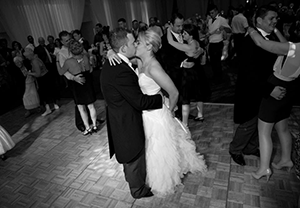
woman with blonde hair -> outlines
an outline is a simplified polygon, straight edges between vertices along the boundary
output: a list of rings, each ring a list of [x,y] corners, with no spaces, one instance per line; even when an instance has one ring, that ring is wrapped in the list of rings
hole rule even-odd
[[[144,94],[151,95],[159,93],[162,89],[168,94],[168,98],[162,109],[147,111],[143,111],[143,120],[146,139],[146,156],[147,178],[147,183],[154,194],[163,195],[174,193],[176,186],[181,184],[181,179],[187,172],[206,172],[206,166],[202,155],[196,152],[196,147],[194,142],[191,138],[190,132],[178,119],[174,117],[174,112],[178,98],[178,91],[170,78],[165,72],[153,54],[160,48],[161,42],[160,36],[152,30],[148,30],[140,32],[136,42],[136,55],[138,58],[138,68],[139,84],[141,89]]]

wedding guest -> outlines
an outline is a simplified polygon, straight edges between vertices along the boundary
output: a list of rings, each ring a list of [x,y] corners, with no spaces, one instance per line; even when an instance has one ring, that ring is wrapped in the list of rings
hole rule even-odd
[[[92,72],[92,68],[89,63],[88,55],[84,53],[83,45],[79,41],[75,40],[71,40],[69,44],[69,49],[72,54],[72,57],[68,58],[65,62],[60,72],[61,75],[68,71],[74,78],[69,80],[69,85],[73,95],[74,101],[77,106],[85,126],[85,131],[84,129],[83,135],[87,135],[98,131],[97,123],[96,122],[97,118],[97,114],[94,105],[96,98],[95,93],[93,88],[91,72]],[[88,107],[90,116],[92,121],[92,127],[90,127],[86,106]],[[82,75],[83,79],[75,79],[78,74]]]
[[[268,82],[275,86],[279,86],[284,89],[278,95],[272,96],[271,95],[263,97],[259,110],[258,119],[259,142],[260,154],[260,162],[259,169],[251,174],[254,178],[259,179],[264,176],[266,176],[268,181],[272,173],[270,167],[270,163],[273,146],[271,135],[271,133],[274,126],[277,131],[281,146],[281,160],[277,163],[272,163],[272,168],[277,169],[288,168],[288,172],[293,167],[293,163],[291,159],[292,143],[292,139],[288,125],[288,119],[293,105],[293,101],[298,94],[297,90],[298,84],[295,79],[300,75],[300,43],[295,44],[286,42],[282,43],[266,40],[254,29],[250,28],[248,31],[251,37],[258,46],[268,51],[279,55],[274,65],[274,73],[268,78]],[[275,33],[280,37],[280,32],[275,29]]]
[[[127,29],[127,23],[125,19],[126,18],[122,18],[118,19],[118,27],[122,28]]]
[[[39,98],[40,96],[41,103],[45,104],[46,111],[41,115],[44,116],[49,115],[52,111],[50,107],[50,104],[54,104],[55,98],[54,91],[53,93],[52,86],[52,82],[51,77],[45,65],[31,49],[27,48],[26,48],[24,53],[22,54],[29,60],[30,60],[32,67],[31,71],[28,72],[28,75],[33,76],[37,78],[38,86]]]
[[[82,37],[82,34],[80,30],[74,30],[72,34],[73,38],[82,44],[84,49],[85,49],[85,50],[87,53],[90,47],[89,43],[86,39]]]
[[[23,55],[24,49],[23,49],[21,44],[17,41],[13,41],[12,44],[12,56],[13,58],[17,56],[22,57],[23,57]]]
[[[194,120],[199,121],[204,121],[203,108],[203,101],[210,96],[210,89],[203,70],[200,65],[200,60],[198,55],[195,55],[196,50],[200,47],[199,41],[199,37],[197,28],[192,24],[183,24],[183,39],[187,43],[181,43],[177,42],[172,38],[171,29],[168,29],[167,34],[169,44],[173,46],[177,49],[181,51],[185,52],[188,62],[193,62],[194,66],[190,68],[182,68],[182,79],[180,91],[180,97],[182,105],[182,121],[184,125],[188,126],[188,120],[190,109],[190,102],[197,102],[197,107],[198,113]]]
[[[248,34],[243,41],[243,46],[246,50],[242,50],[236,85],[234,108],[234,122],[238,125],[236,129],[235,134],[229,148],[229,152],[233,160],[238,164],[243,166],[246,165],[244,158],[244,155],[253,155],[258,156],[260,155],[258,139],[258,114],[261,101],[263,97],[270,96],[278,96],[278,93],[281,93],[282,87],[271,84],[267,82],[268,79],[273,72],[273,66],[276,60],[277,55],[268,52],[257,46]],[[258,32],[260,32],[265,38],[278,40],[275,36],[274,32],[277,20],[277,13],[275,8],[268,6],[262,6],[256,11],[255,18],[255,26]]]
[[[224,43],[223,45],[223,35],[224,31],[227,32],[231,32],[231,29],[226,20],[219,13],[217,6],[213,5],[211,5],[208,10],[211,17],[208,22],[208,26],[209,30],[208,32],[209,42],[209,48],[208,53],[209,51],[210,62],[213,73],[213,74],[215,81],[219,81],[222,79],[223,75],[221,61]]]
[[[17,67],[21,70],[23,74],[26,78],[25,83],[25,92],[23,96],[23,103],[26,110],[25,117],[27,117],[31,115],[32,114],[32,110],[39,107],[40,106],[40,102],[38,94],[36,87],[37,86],[36,79],[34,76],[28,74],[29,70],[25,67],[23,63],[23,59],[19,56],[17,56],[14,58],[14,62]]]
[[[35,48],[34,39],[30,34],[28,37],[27,35],[27,39],[29,43],[26,45],[25,49],[28,48],[32,50],[33,52]]]

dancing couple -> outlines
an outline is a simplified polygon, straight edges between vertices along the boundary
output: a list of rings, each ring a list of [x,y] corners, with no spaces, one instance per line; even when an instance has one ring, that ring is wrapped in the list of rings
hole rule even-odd
[[[118,28],[111,32],[110,41],[112,48],[120,59],[117,64],[111,64],[107,60],[103,67],[100,80],[102,91],[106,102],[107,114],[107,125],[110,154],[111,158],[115,153],[117,161],[124,166],[125,179],[129,184],[131,194],[134,198],[149,197],[155,195],[164,195],[174,193],[176,186],[181,184],[181,179],[187,172],[206,172],[205,160],[197,153],[195,144],[192,140],[189,130],[178,120],[174,116],[174,112],[178,97],[178,91],[169,77],[164,71],[154,55],[161,45],[161,40],[159,35],[153,31],[149,30],[139,33],[137,40],[135,40],[132,34],[124,29]],[[134,69],[129,59],[137,56],[136,63],[139,69]],[[161,89],[165,90],[169,96],[167,100],[161,93]]]

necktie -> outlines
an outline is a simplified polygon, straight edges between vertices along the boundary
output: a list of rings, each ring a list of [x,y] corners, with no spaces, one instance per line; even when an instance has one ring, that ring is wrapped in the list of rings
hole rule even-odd
[[[52,63],[52,59],[46,47],[44,47],[45,51],[46,51],[49,63]]]
[[[183,41],[182,34],[179,34],[178,37],[178,41],[179,43],[183,43]]]

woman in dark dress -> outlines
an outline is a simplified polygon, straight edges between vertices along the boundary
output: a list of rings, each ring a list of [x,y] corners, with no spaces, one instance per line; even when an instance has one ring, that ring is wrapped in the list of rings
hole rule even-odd
[[[181,84],[181,89],[179,89],[180,99],[182,104],[182,120],[183,124],[188,125],[188,119],[190,108],[190,102],[197,102],[197,108],[198,112],[195,121],[203,121],[203,101],[209,98],[210,94],[210,88],[206,78],[205,72],[203,70],[201,66],[199,57],[195,57],[195,51],[200,48],[198,37],[198,31],[196,27],[192,24],[185,24],[183,27],[183,40],[187,42],[187,44],[184,43],[182,44],[174,41],[171,35],[170,29],[169,28],[167,34],[169,44],[178,49],[185,52],[187,56],[187,62],[193,62],[194,66],[191,68],[182,68],[183,73]]]
[[[85,126],[85,131],[82,133],[85,135],[91,134],[93,131],[97,131],[96,118],[97,114],[94,105],[95,100],[96,102],[96,98],[92,82],[92,78],[91,71],[92,73],[92,68],[89,63],[89,60],[87,56],[83,51],[83,47],[81,43],[75,40],[71,40],[69,48],[73,56],[65,61],[64,65],[60,73],[64,74],[67,70],[75,77],[76,75],[81,74],[85,81],[83,82],[75,82],[74,79],[68,80],[68,84],[73,94],[74,101],[77,106]],[[88,107],[93,126],[90,128],[86,106]]]

